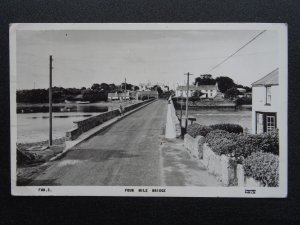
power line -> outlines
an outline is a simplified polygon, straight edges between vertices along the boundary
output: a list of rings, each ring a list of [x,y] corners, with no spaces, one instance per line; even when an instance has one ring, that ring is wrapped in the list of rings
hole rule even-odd
[[[256,39],[265,32],[267,31],[265,30],[262,31],[258,34],[245,44],[229,56],[222,61],[212,68],[207,72],[205,73],[208,73],[215,69],[221,65],[232,57],[248,45]]]

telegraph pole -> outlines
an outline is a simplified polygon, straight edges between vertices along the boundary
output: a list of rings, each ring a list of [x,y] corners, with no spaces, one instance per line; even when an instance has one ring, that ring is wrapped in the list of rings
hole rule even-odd
[[[126,77],[125,80],[125,102],[127,99],[127,92],[126,94],[127,90],[127,86],[126,88],[127,85],[126,82]]]
[[[187,75],[187,86],[186,101],[186,116],[185,125],[185,129],[187,129],[188,121],[188,99],[189,95],[188,97],[189,93],[189,76],[193,75],[194,74],[190,74],[189,72],[183,75]]]
[[[52,69],[53,69],[52,65],[53,59],[52,60],[52,55],[50,55],[49,72],[49,146],[52,146]]]

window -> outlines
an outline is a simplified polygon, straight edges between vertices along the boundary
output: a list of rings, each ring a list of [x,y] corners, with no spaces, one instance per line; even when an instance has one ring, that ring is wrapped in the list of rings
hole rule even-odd
[[[271,87],[269,86],[270,87],[266,87],[266,105],[270,105],[271,103]]]
[[[259,134],[265,132],[269,132],[277,128],[276,119],[276,113],[274,112],[256,112],[256,133]]]
[[[276,123],[275,116],[268,116],[267,114],[266,118],[267,132],[269,132],[275,129],[276,128],[275,121]]]

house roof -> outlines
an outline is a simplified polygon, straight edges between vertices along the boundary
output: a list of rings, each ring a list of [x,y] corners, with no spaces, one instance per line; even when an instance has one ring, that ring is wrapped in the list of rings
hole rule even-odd
[[[206,90],[218,90],[217,86],[215,85],[201,85],[197,86],[193,85],[190,85],[189,88],[189,90],[194,91],[199,90],[197,91]],[[187,86],[178,86],[177,89],[178,90],[186,91],[187,90]]]
[[[279,84],[278,80],[279,74],[279,70],[278,68],[274,70],[262,78],[252,84],[253,87],[266,86],[270,86],[277,85]]]
[[[156,91],[138,91],[139,94],[158,94],[158,92]]]

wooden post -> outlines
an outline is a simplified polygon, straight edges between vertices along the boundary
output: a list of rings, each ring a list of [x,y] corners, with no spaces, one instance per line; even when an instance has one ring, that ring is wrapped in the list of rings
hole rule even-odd
[[[52,60],[52,55],[50,55],[49,73],[49,146],[52,146],[52,68],[53,70],[52,64],[53,58]]]
[[[184,75],[187,75],[187,92],[186,96],[187,94],[186,99],[186,114],[185,125],[185,129],[187,129],[188,121],[188,102],[189,88],[189,76],[194,74],[190,74],[189,72],[186,74]]]

